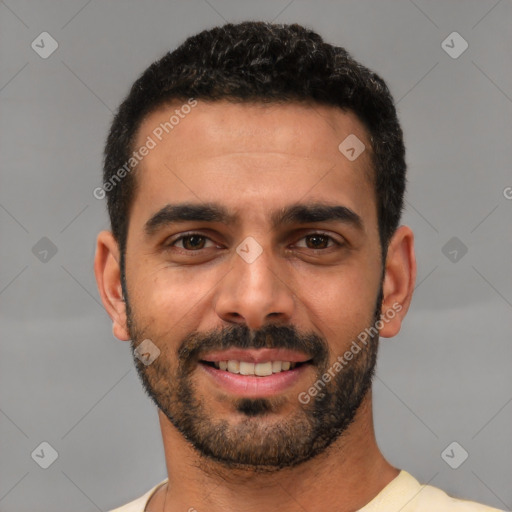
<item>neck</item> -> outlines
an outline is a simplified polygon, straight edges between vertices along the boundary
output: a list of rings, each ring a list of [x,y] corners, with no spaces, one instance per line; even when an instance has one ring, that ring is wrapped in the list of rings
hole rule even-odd
[[[292,468],[283,469],[272,473],[260,473],[230,469],[200,457],[195,450],[181,435],[159,410],[159,416],[163,437],[169,481],[153,497],[146,510],[150,512],[169,512],[177,510],[208,510],[212,512],[221,512],[264,510],[268,512],[289,512],[297,510],[298,503],[303,510],[320,510],[329,508],[341,512],[352,512],[360,509],[370,501],[390,482],[398,475],[399,471],[387,462],[378,448],[374,434],[371,395],[371,390],[363,402],[352,424],[337,441],[321,454],[311,460]]]

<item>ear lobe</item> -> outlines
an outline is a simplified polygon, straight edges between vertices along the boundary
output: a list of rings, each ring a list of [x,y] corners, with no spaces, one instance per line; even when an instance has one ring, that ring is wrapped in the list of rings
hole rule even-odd
[[[123,341],[129,341],[130,337],[127,327],[126,306],[122,291],[120,265],[120,254],[118,244],[110,231],[103,231],[98,234],[94,266],[95,277],[102,302],[106,310],[113,322],[112,328],[114,336]]]
[[[402,322],[409,308],[413,293],[416,279],[416,262],[414,250],[414,236],[412,230],[407,226],[400,226],[395,232],[389,244],[386,260],[381,317],[384,325],[380,331],[380,336],[388,338],[396,335],[400,330]]]

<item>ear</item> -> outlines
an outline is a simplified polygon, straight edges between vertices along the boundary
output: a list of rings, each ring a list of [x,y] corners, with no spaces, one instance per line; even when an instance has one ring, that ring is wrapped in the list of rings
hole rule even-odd
[[[380,331],[380,336],[388,338],[396,335],[400,331],[402,322],[409,308],[413,293],[416,279],[416,261],[414,251],[414,236],[412,230],[407,226],[400,226],[395,232],[389,244],[386,260],[383,288],[383,298],[381,316],[384,325]]]
[[[113,333],[115,337],[126,342],[131,339],[127,329],[126,306],[124,300],[121,283],[120,260],[120,254],[118,244],[110,231],[103,231],[98,234],[94,267],[95,275],[101,299],[106,310],[113,322]]]

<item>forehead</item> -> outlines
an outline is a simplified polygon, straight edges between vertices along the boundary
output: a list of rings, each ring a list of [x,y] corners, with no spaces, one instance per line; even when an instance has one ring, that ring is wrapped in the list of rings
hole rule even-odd
[[[366,130],[355,114],[334,107],[296,103],[278,104],[234,103],[226,101],[206,102],[199,100],[195,106],[185,108],[186,102],[175,102],[159,109],[145,118],[137,133],[135,149],[148,145],[153,146],[136,169],[137,195],[132,206],[138,213],[147,217],[156,209],[183,200],[201,202],[216,201],[220,198],[233,210],[239,210],[242,202],[254,211],[264,200],[269,208],[284,206],[288,203],[296,203],[307,196],[331,202],[338,201],[363,215],[363,210],[374,210],[373,175],[370,144]],[[339,146],[348,137],[355,137],[366,147],[357,160],[351,161],[340,151]]]
[[[198,156],[206,154],[211,157],[225,153],[248,152],[272,152],[321,159],[326,159],[340,156],[338,146],[348,135],[355,135],[366,143],[366,157],[370,152],[367,133],[363,125],[354,113],[334,107],[317,104],[289,103],[279,104],[247,103],[234,103],[225,101],[206,102],[198,99],[196,107],[190,107],[188,102],[175,102],[161,107],[146,117],[140,125],[134,146],[141,146],[150,135],[159,147],[172,144],[172,153],[175,158]],[[189,151],[192,142],[195,150],[192,156]]]

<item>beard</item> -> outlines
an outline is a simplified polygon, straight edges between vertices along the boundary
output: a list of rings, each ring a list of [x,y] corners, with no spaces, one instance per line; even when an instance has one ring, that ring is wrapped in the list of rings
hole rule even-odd
[[[321,379],[332,366],[337,354],[331,356],[327,342],[315,333],[302,333],[290,325],[267,324],[258,331],[251,331],[247,326],[238,324],[208,332],[192,332],[183,339],[175,353],[169,353],[169,347],[174,346],[163,336],[151,336],[151,326],[141,327],[137,323],[125,292],[127,320],[131,341],[132,353],[141,341],[149,338],[160,350],[160,354],[150,365],[146,365],[133,353],[135,366],[146,393],[172,424],[195,449],[199,455],[228,469],[249,470],[253,472],[271,472],[299,465],[322,453],[338,439],[353,422],[357,412],[370,389],[375,371],[379,338],[378,333],[370,337],[367,344],[339,371],[326,383]],[[197,367],[204,353],[230,348],[250,349],[279,348],[302,351],[311,358],[309,364],[317,370],[314,382],[321,381],[322,388],[306,405],[296,397],[275,396],[262,398],[245,398],[223,397],[222,406],[228,405],[237,413],[224,418],[216,416],[217,411],[211,408],[212,398],[207,399],[198,391],[195,379]],[[373,324],[364,327],[371,328],[380,317],[382,298],[382,285],[373,315]],[[293,412],[279,415],[280,409],[291,406]]]

